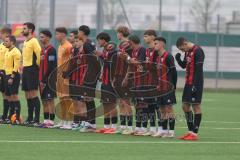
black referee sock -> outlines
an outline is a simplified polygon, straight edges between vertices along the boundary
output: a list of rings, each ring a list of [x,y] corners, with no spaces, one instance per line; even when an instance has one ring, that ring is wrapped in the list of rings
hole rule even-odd
[[[185,112],[185,116],[187,123],[188,129],[189,131],[193,131],[193,112],[191,111],[189,112]]]
[[[155,111],[156,105],[155,104],[151,104],[150,106],[149,104],[149,113],[148,111],[149,115],[148,113],[148,118],[150,121],[150,125],[151,127],[155,127],[156,126],[156,122],[155,122],[156,120],[156,116]]]
[[[175,118],[169,118],[169,129],[171,130],[175,130]]]
[[[133,126],[133,115],[129,115],[131,116],[127,116],[127,120],[128,126]]]
[[[44,120],[49,120],[49,112],[44,112]]]
[[[8,118],[10,121],[12,116],[15,112],[15,103],[13,102],[9,102],[9,106],[10,110],[9,108],[9,114]]]
[[[55,117],[55,115],[56,114],[52,113],[50,115],[50,120],[53,121],[54,121]]]
[[[167,130],[168,128],[168,119],[164,119],[162,120],[163,122],[163,127],[162,125],[163,129],[163,130]]]
[[[89,123],[92,124],[96,124],[96,115],[95,117],[96,112],[95,101],[88,101],[90,102],[86,102],[87,110],[87,118]]]
[[[136,121],[136,127],[139,127],[140,129],[141,125],[141,121],[142,111],[141,109],[136,109],[136,117],[135,115]]]
[[[125,126],[126,124],[126,120],[127,116],[123,115],[120,115],[120,124],[121,126]]]
[[[32,103],[35,110],[35,115],[34,122],[39,123],[40,121],[40,101],[38,97],[36,97],[32,99]]]
[[[201,112],[200,114],[195,114],[194,117],[194,121],[193,132],[197,134],[199,130],[200,125],[202,117],[202,116]]]
[[[28,117],[27,121],[31,122],[32,120],[33,122],[33,117],[34,107],[32,103],[32,99],[27,99],[28,113]]]
[[[16,120],[20,120],[21,108],[20,101],[14,101],[16,102],[12,102],[14,103],[14,107],[16,114]]]
[[[4,99],[3,102],[3,113],[2,118],[4,121],[7,117],[9,110],[9,104],[7,99]]]

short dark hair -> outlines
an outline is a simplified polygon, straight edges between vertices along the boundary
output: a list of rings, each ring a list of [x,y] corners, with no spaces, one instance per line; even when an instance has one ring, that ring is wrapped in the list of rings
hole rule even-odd
[[[124,37],[128,37],[130,35],[130,31],[129,31],[128,27],[124,26],[120,26],[117,28],[117,32],[122,33],[122,34]]]
[[[29,22],[26,22],[22,25],[26,25],[28,29],[31,29],[32,30],[32,34],[35,30],[35,25],[33,23]]]
[[[79,31],[82,31],[87,37],[90,33],[90,28],[86,25],[82,25],[79,27]]]
[[[106,40],[104,41],[108,42],[112,39],[111,38],[109,34],[105,32],[102,32],[97,35],[97,40],[99,39],[102,40]]]
[[[144,35],[147,35],[157,37],[157,34],[155,30],[149,29],[151,30],[146,30],[144,33]]]
[[[184,43],[188,41],[187,39],[183,37],[179,37],[176,42],[176,44],[177,48],[178,48],[184,44]]]
[[[15,36],[11,35],[10,35],[6,37],[10,39],[9,40],[15,44],[16,44],[16,40]]]
[[[2,33],[6,33],[10,35],[12,34],[12,29],[8,27],[4,27],[2,28],[1,28],[0,32]]]
[[[69,33],[73,33],[75,35],[79,34],[78,33],[78,31],[76,30],[74,30]]]
[[[136,44],[140,44],[141,43],[140,38],[136,35],[130,35],[128,39],[130,40],[128,41],[131,41],[135,43]]]
[[[67,29],[64,27],[58,27],[58,29],[57,27],[55,31],[61,33],[63,33],[67,35],[68,33]]]
[[[157,37],[153,40],[155,41],[159,41],[164,42],[165,45],[167,42],[165,38],[163,37]]]
[[[52,38],[52,33],[48,30],[42,30],[40,33],[45,35],[46,36],[50,38]]]

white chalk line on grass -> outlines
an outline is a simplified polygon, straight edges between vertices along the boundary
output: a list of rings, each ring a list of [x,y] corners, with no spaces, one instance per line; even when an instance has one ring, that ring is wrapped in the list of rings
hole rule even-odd
[[[154,142],[140,141],[6,141],[2,140],[4,141],[0,141],[0,143],[70,143],[74,144],[77,143],[82,144],[80,143],[87,144],[240,144],[240,142],[218,142],[210,141],[200,142],[202,141],[188,142],[184,141],[178,142],[162,142],[158,141]]]
[[[208,127],[199,127],[202,129],[207,129],[220,130],[240,130],[240,128],[222,128]],[[185,129],[188,127],[175,127],[181,129]]]

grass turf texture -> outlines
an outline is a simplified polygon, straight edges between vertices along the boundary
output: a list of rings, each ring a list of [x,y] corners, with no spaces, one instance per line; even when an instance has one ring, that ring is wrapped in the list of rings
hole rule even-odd
[[[28,128],[26,127],[6,125],[0,125],[0,159],[37,160],[48,159],[55,160],[65,159],[69,160],[82,159],[94,160],[109,159],[129,160],[136,159],[140,160],[153,159],[160,159],[162,158],[166,160],[175,159],[181,160],[196,159],[211,160],[216,159],[223,160],[227,159],[238,160],[240,156],[240,110],[239,93],[234,92],[215,93],[217,92],[208,91],[204,93],[202,109],[203,109],[203,121],[200,130],[200,140],[196,142],[186,142],[175,139],[164,139],[148,137],[140,137],[117,135],[106,135],[91,133],[83,133],[53,129]],[[186,126],[181,109],[181,92],[177,91],[178,104],[174,107],[177,115],[176,130],[177,136],[182,135],[186,130]],[[26,115],[26,102],[24,98],[24,94],[20,92],[22,108],[22,115]],[[97,120],[98,127],[102,127],[103,120],[100,116]],[[2,112],[2,103],[0,109]]]

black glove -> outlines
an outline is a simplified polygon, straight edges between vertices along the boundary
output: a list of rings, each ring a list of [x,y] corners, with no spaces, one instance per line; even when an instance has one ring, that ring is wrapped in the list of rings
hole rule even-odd
[[[181,55],[182,54],[178,53],[175,55],[175,59],[178,61],[182,60],[181,59]]]

